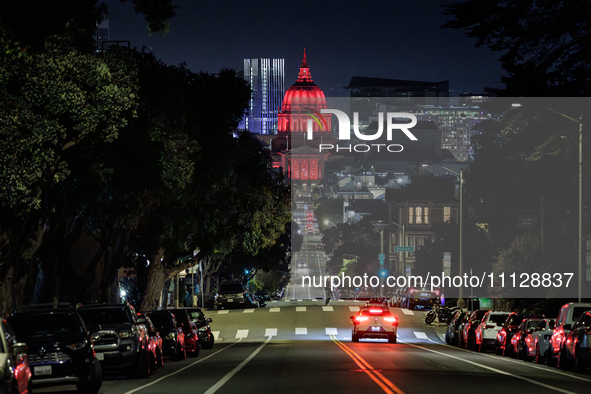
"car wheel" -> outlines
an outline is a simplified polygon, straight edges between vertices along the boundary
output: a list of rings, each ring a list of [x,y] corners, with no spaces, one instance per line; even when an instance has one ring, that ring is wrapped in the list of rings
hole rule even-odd
[[[580,357],[580,352],[579,345],[577,345],[577,347],[575,349],[574,366],[574,370],[577,372],[583,372],[585,369],[585,365],[581,362]]]
[[[559,354],[558,360],[559,364],[559,368],[565,370],[569,370],[571,366],[569,362],[567,360],[566,350],[563,348],[562,348]]]
[[[463,334],[460,334],[458,340],[458,345],[459,347],[464,348],[465,346],[463,336]]]
[[[132,366],[128,373],[128,377],[133,378],[141,378],[149,375],[150,371],[149,356],[144,349],[139,354],[135,366]]]
[[[163,356],[161,351],[159,350],[161,349],[157,349],[156,353],[157,361],[157,366],[158,368],[162,367],[162,366],[164,362]]]
[[[198,342],[197,340],[194,344],[194,349],[190,352],[188,352],[188,356],[192,358],[198,357],[200,351],[200,347]]]
[[[94,367],[91,375],[87,381],[81,383],[77,383],[76,385],[78,392],[86,394],[93,394],[98,393],[101,387],[102,383],[102,370],[100,362],[95,358],[94,363]]]
[[[536,343],[535,357],[534,358],[535,363],[539,364],[543,364],[544,360],[541,354],[540,353],[539,345],[540,344]]]
[[[352,335],[352,342],[359,342],[359,338],[354,332]]]
[[[509,343],[505,342],[503,349],[503,356],[508,357],[510,357],[512,352],[512,345]]]
[[[202,348],[205,349],[209,349],[213,348],[215,340],[215,339],[213,335],[214,334],[210,334],[209,336],[209,340],[207,342],[203,342],[202,344]]]
[[[554,367],[557,366],[557,359],[555,358],[551,347],[552,346],[550,343],[550,347],[546,353],[546,357],[547,365],[550,366]]]
[[[445,337],[445,341],[447,344],[451,344],[450,336],[449,335],[449,331],[446,331]]]
[[[498,355],[502,355],[502,350],[500,346],[500,344],[497,340],[495,343],[495,354]]]

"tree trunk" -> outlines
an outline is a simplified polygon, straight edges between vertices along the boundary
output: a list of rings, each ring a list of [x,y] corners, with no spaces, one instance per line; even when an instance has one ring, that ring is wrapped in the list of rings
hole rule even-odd
[[[27,279],[27,275],[17,278],[14,277],[15,271],[13,267],[7,269],[5,277],[0,282],[0,316],[8,316],[16,307],[24,304],[24,290]]]
[[[148,274],[149,275],[145,290],[142,304],[139,310],[142,311],[151,311],[157,308],[160,304],[160,299],[162,295],[162,290],[166,279],[165,270],[161,260],[162,260],[162,251],[160,251],[151,257],[150,262],[150,266]]]

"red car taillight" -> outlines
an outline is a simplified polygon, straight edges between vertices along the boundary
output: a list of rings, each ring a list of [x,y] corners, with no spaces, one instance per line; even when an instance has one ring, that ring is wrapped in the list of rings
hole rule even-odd
[[[398,325],[398,322],[396,317],[392,316],[386,316],[388,317],[384,317],[384,320],[389,323],[391,323],[395,326]]]
[[[366,321],[370,318],[366,316],[357,316],[355,319],[355,321],[359,323],[360,322]]]
[[[371,309],[368,311],[372,314],[379,314],[383,313],[383,310],[381,309]]]

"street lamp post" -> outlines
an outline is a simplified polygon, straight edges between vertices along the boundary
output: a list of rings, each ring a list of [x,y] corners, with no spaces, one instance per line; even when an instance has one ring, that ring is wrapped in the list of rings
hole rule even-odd
[[[459,271],[460,277],[463,273],[463,170],[461,169],[459,173],[446,167],[442,166],[441,167],[459,176],[460,178],[460,215],[459,220],[460,224],[459,245]],[[459,290],[458,306],[462,306],[463,302],[463,287],[460,285]]]

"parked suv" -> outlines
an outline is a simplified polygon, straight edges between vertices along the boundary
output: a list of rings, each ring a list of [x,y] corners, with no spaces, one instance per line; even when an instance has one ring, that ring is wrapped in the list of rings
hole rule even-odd
[[[401,306],[406,308],[410,310],[416,309],[417,306],[421,308],[431,308],[440,296],[440,291],[437,289],[431,289],[431,287],[410,287],[404,291],[402,298],[402,302]]]
[[[145,327],[145,319],[138,321],[133,307],[123,304],[90,304],[76,309],[93,335],[95,352],[104,369],[123,371],[130,377],[141,377],[150,373],[149,353],[147,347],[147,331]]]
[[[258,305],[250,294],[246,291],[241,283],[236,281],[224,282],[220,284],[218,291],[215,297],[214,306],[215,309],[222,309],[232,307],[241,307],[243,308],[258,307]]]
[[[185,335],[185,346],[187,354],[193,357],[197,357],[200,351],[198,339],[198,329],[195,323],[191,319],[186,309],[171,309],[170,311],[173,313],[177,321],[181,326]]]
[[[497,339],[497,334],[503,324],[509,315],[509,312],[495,311],[488,311],[483,317],[481,323],[476,327],[475,331],[474,350],[481,352],[483,352],[490,347],[494,347]]]
[[[75,384],[79,391],[86,393],[98,393],[102,384],[102,371],[100,362],[95,358],[91,336],[77,311],[68,304],[59,303],[55,304],[42,304],[30,305],[17,308],[7,319],[8,324],[12,327],[18,341],[27,343],[27,357],[33,374],[32,381],[34,385],[43,386],[51,386]]]
[[[521,324],[525,319],[536,318],[544,318],[544,314],[528,314],[512,312],[507,318],[507,319],[497,334],[497,340],[495,346],[495,353],[504,355],[505,356],[511,356],[513,353],[513,348],[511,342],[513,335],[518,332]]]
[[[192,320],[194,321],[198,329],[198,333],[199,343],[203,349],[211,349],[214,345],[215,339],[213,335],[209,324],[213,320],[210,318],[206,318],[203,312],[200,308],[186,308],[187,311]]]
[[[557,365],[562,368],[567,367],[566,352],[564,348],[564,344],[566,336],[580,316],[586,311],[591,309],[591,303],[570,303],[563,305],[559,312],[552,335],[550,339],[550,343],[547,355],[547,361],[548,365],[553,366]]]
[[[169,359],[176,361],[187,358],[187,355],[185,347],[185,336],[181,326],[177,321],[173,313],[169,310],[161,310],[150,312],[146,314],[151,320],[162,337],[163,356],[171,358]]]
[[[27,347],[26,343],[18,343],[14,333],[5,320],[0,321],[0,393],[27,394],[31,392],[31,387],[32,373],[28,361],[28,357],[26,353]]]

